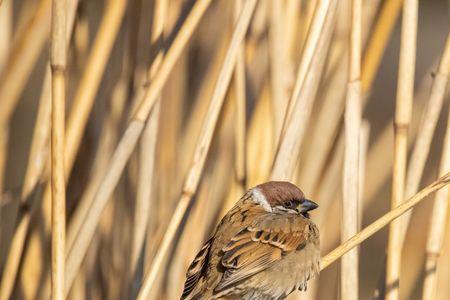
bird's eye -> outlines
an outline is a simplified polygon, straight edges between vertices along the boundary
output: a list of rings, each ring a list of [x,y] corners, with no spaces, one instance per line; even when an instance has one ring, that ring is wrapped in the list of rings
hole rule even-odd
[[[291,200],[287,202],[285,206],[288,208],[294,208],[295,206],[295,204],[293,200]]]

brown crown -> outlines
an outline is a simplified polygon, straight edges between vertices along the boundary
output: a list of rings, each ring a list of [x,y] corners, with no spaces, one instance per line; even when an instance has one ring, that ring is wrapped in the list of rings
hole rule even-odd
[[[283,181],[270,181],[256,186],[265,196],[267,200],[271,206],[279,205],[291,200],[300,200],[305,198],[304,194],[298,187],[293,184],[289,182]]]

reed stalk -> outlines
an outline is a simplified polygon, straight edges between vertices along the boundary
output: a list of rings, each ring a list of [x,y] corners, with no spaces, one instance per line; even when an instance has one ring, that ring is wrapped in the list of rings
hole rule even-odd
[[[392,186],[391,208],[394,208],[404,201],[405,176],[406,171],[408,144],[408,130],[411,120],[412,103],[414,91],[414,82],[416,51],[418,0],[405,0],[403,10],[402,28],[398,77],[396,107],[394,126],[394,160]],[[387,300],[396,300],[399,296],[399,287],[401,260],[401,224],[399,219],[390,224],[387,254],[386,285],[386,291],[385,296]]]
[[[57,300],[64,300],[64,295],[65,252],[65,225],[66,221],[65,212],[65,186],[64,153],[65,99],[66,89],[65,85],[66,65],[66,20],[67,4],[65,0],[53,0],[52,8],[51,42],[50,55],[52,78],[52,106],[51,153],[51,177],[52,199],[52,252],[51,267],[52,289],[52,299]]]
[[[362,1],[358,0],[353,0],[351,7],[350,58],[349,76],[347,88],[347,95],[345,111],[345,150],[344,157],[342,211],[341,238],[343,242],[358,232],[359,190],[360,183],[359,180],[359,154],[361,118],[361,88],[360,75],[361,71],[362,25]],[[341,299],[358,299],[358,270],[359,262],[358,249],[354,249],[341,258]]]
[[[50,135],[51,113],[51,68],[49,62],[46,68],[42,90],[40,97],[35,129],[34,130],[27,166],[21,191],[21,195],[20,199],[21,205],[29,205],[32,199],[32,194],[35,190],[38,182],[44,170],[47,159]],[[6,276],[2,276],[0,287],[0,300],[9,299],[16,277],[23,250],[25,240],[25,236],[28,230],[30,216],[35,210],[37,205],[37,201],[33,201],[29,209],[25,210],[19,221],[19,225],[16,227],[4,269],[4,274],[9,274]],[[78,4],[78,0],[69,0],[67,3],[67,14],[65,44],[67,48],[71,38],[76,12]]]

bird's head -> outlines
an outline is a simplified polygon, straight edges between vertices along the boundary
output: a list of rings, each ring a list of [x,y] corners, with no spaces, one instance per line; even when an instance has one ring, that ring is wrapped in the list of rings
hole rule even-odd
[[[310,200],[306,199],[302,191],[292,183],[283,181],[270,181],[265,183],[264,183],[257,186],[252,189],[253,199],[264,208],[267,212],[286,213],[291,213],[300,214],[307,218],[310,218],[308,212],[317,208],[318,206],[316,203]]]

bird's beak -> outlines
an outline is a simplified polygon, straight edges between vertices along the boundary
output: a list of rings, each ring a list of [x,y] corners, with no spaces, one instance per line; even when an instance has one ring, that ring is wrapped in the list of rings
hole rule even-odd
[[[305,213],[307,212],[315,209],[318,208],[318,204],[310,200],[306,199],[304,199],[304,201],[300,203],[298,209],[300,213]]]

